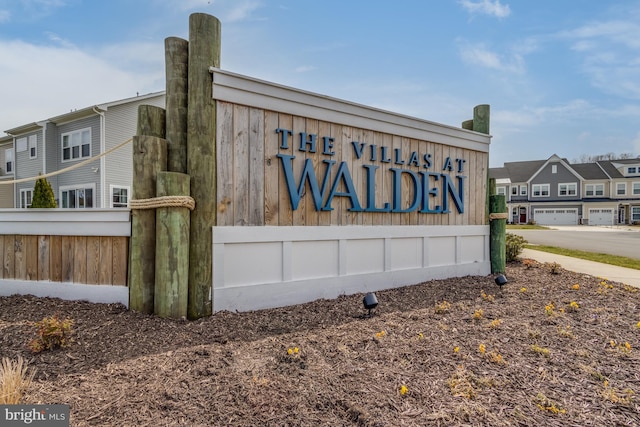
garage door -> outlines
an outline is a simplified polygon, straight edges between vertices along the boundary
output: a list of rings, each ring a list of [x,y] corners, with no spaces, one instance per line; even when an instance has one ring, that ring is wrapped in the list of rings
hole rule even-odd
[[[534,219],[538,224],[547,225],[578,225],[578,209],[534,209]]]
[[[614,209],[589,209],[589,218],[588,225],[614,225]]]

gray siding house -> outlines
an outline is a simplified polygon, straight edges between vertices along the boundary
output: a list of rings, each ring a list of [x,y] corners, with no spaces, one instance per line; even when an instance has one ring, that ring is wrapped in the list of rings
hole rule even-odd
[[[68,171],[48,177],[60,208],[106,208],[127,206],[131,189],[132,175],[132,144],[128,144],[105,156],[99,156],[135,135],[138,109],[139,105],[152,105],[165,108],[165,92],[158,92],[149,94],[92,106],[33,123],[6,130],[13,148],[14,170],[12,178],[19,179],[36,177],[67,169]],[[28,208],[31,204],[35,179],[27,182],[17,183],[12,190],[15,208]],[[81,162],[92,158],[96,160],[78,167]]]
[[[640,223],[640,158],[597,162],[581,164],[572,164],[554,154],[548,160],[541,160],[505,163],[503,167],[489,169],[490,177],[496,179],[496,193],[506,195],[511,223],[522,223],[533,222],[549,225],[573,225],[577,224],[608,225]]]
[[[14,184],[10,183],[14,180],[14,159],[13,138],[9,136],[0,137],[0,209],[5,208],[14,208],[15,204],[15,197]]]

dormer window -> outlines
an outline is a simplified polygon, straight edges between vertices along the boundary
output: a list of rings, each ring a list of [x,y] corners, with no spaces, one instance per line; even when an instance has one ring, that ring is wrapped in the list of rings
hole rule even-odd
[[[637,172],[640,168],[634,166],[632,167],[628,167],[627,170],[627,174],[632,175],[637,173]]]

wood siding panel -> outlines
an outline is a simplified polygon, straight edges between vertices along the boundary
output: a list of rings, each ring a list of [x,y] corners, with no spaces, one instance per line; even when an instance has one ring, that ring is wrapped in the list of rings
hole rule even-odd
[[[486,153],[359,128],[218,101],[217,117],[218,125],[218,209],[217,226],[238,225],[304,226],[327,225],[476,225],[481,223],[483,205],[478,199],[486,185],[482,181],[486,168]],[[422,184],[422,173],[430,173],[435,175],[424,179],[429,189],[434,188],[438,194],[421,201],[419,208],[429,201],[430,210],[443,205],[443,197],[448,197],[448,213],[422,213],[417,209],[410,213],[374,212],[354,212],[343,179],[337,185],[337,195],[333,198],[330,211],[317,210],[308,180],[304,182],[297,209],[293,210],[279,154],[293,156],[293,177],[297,193],[306,159],[312,162],[319,188],[321,188],[328,162],[333,162],[322,205],[326,203],[329,192],[342,162],[346,162],[361,208],[367,209],[368,170],[363,165],[372,165],[375,179],[375,208],[393,207],[393,167],[409,171],[400,174],[400,209],[407,209],[415,199],[413,177],[417,177]],[[448,196],[441,173],[448,175],[457,191],[459,187],[458,175],[465,175],[463,193],[464,213],[459,213],[452,198]],[[323,136],[334,138],[333,156],[323,153]],[[315,136],[315,152],[310,151],[310,144],[301,143],[301,133]],[[286,149],[281,149],[282,134],[275,131],[279,128],[291,131]],[[361,157],[357,158],[352,141],[365,144]],[[450,157],[452,170],[444,170],[445,160]],[[459,173],[457,159],[464,159],[463,171]],[[412,153],[416,153],[418,161],[410,162]]]
[[[112,237],[113,255],[113,260],[112,264],[113,272],[113,277],[112,284],[115,285],[126,286],[127,282],[128,245],[128,237]]]
[[[26,273],[25,280],[38,280],[38,236],[32,235],[23,237],[25,259]]]
[[[99,273],[98,284],[113,284],[113,273],[115,268],[123,269],[123,266],[114,266],[113,257],[113,250],[112,237],[108,237],[102,236],[99,241],[100,247]]]
[[[3,270],[3,278],[15,278],[15,235],[4,235],[4,247]]]
[[[37,264],[37,280],[50,280],[50,236],[37,236],[37,251],[38,255]]]

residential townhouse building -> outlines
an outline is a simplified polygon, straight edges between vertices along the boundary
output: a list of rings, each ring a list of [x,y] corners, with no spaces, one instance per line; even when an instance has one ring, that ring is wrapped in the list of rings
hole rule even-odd
[[[0,209],[5,208],[13,208],[15,205],[15,196],[14,185],[12,182],[14,178],[14,160],[13,138],[9,136],[0,137]]]
[[[51,183],[59,208],[107,208],[126,207],[130,196],[132,179],[132,144],[128,144],[104,156],[99,156],[135,135],[137,123],[137,113],[139,105],[152,105],[165,108],[165,92],[156,92],[148,94],[92,106],[4,131],[10,136],[3,139],[10,148],[2,151],[1,155],[13,161],[12,179],[18,180],[48,174],[75,166],[88,159],[95,158],[92,162],[47,178]],[[13,207],[26,209],[31,204],[35,180],[17,183],[12,187]]]
[[[505,163],[503,167],[489,169],[489,176],[496,179],[496,193],[505,195],[510,215],[509,222],[514,223],[534,222],[547,225],[608,225],[640,223],[640,158],[633,159],[598,161],[590,163],[574,164],[554,154],[548,160],[540,160]]]

